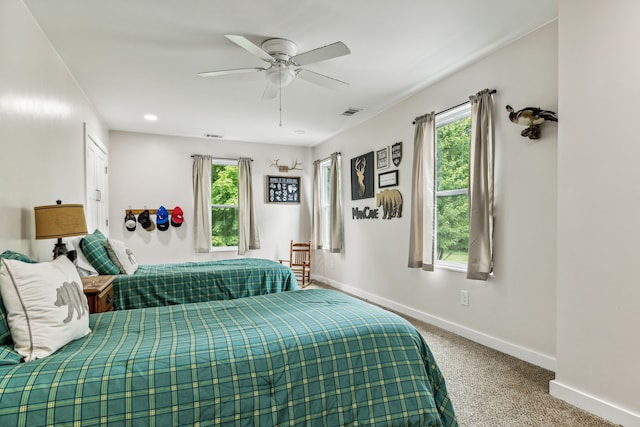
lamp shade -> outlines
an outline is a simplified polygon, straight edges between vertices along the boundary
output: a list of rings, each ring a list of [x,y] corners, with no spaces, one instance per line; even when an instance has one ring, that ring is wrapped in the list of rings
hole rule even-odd
[[[35,215],[36,235],[36,239],[46,239],[67,237],[83,235],[87,234],[87,229],[83,204],[57,204],[51,205],[34,207]]]

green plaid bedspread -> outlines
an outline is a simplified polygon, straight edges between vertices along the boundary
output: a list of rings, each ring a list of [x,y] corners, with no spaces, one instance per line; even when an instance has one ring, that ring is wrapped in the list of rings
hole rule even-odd
[[[82,425],[178,426],[201,425],[266,426],[280,425],[329,426],[361,425],[408,426],[457,426],[443,377],[426,343],[412,325],[396,315],[336,291],[322,290],[300,290],[233,300],[206,302],[90,315],[91,334],[67,345],[49,357],[11,367],[0,366],[0,426]]]
[[[168,264],[140,265],[134,275],[117,275],[114,284],[114,308],[119,309],[129,309],[218,300],[225,300],[298,289],[295,276],[289,267],[272,260],[255,258],[242,258],[225,260]]]

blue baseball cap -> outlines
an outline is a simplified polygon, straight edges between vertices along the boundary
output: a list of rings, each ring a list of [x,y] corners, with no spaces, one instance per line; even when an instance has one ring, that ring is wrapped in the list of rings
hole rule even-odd
[[[156,218],[157,228],[162,231],[166,231],[169,227],[169,223],[168,212],[164,206],[161,206],[157,209],[156,214]]]

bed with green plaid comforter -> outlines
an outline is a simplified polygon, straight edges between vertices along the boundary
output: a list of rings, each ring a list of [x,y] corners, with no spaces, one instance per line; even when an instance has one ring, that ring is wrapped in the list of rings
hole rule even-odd
[[[114,284],[114,308],[119,309],[129,309],[218,300],[225,300],[298,289],[295,276],[289,267],[272,260],[255,258],[226,259],[225,260],[168,264],[141,264],[133,275],[117,275]]]
[[[0,366],[0,426],[129,425],[133,426],[246,425],[272,426],[280,425],[340,426],[349,425],[456,426],[457,422],[443,377],[425,341],[410,323],[396,315],[336,291],[324,290],[300,290],[232,300],[216,301],[90,315],[91,334],[67,345],[49,357],[13,366]]]

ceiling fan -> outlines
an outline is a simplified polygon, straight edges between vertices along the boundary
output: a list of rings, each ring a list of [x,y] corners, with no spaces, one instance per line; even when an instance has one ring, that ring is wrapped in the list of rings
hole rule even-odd
[[[299,67],[322,61],[350,54],[348,47],[340,41],[299,54],[297,54],[297,45],[290,40],[278,38],[272,38],[265,41],[259,46],[240,35],[225,35],[228,39],[269,64],[266,68],[256,67],[210,71],[198,73],[200,77],[207,77],[250,72],[264,72],[267,78],[267,85],[263,94],[262,99],[274,99],[280,90],[288,85],[297,77],[330,89],[338,90],[348,86],[346,82]]]

